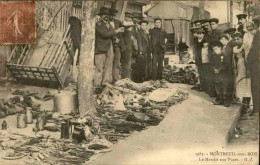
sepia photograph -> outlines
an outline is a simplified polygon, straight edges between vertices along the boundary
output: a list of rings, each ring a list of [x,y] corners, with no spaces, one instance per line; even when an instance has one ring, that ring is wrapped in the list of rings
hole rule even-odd
[[[259,64],[260,56],[260,30],[259,26],[260,16],[260,2],[256,0],[172,0],[165,1],[145,0],[93,0],[43,0],[25,1],[0,0],[0,165],[148,165],[259,165],[259,120],[260,68]]]

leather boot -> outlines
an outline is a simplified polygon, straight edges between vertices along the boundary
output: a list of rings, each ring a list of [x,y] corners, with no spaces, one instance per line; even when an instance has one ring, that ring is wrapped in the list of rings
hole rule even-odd
[[[225,107],[229,107],[230,105],[230,98],[228,96],[224,95],[223,99],[224,101],[224,105]]]
[[[243,97],[242,104],[242,109],[244,112],[248,110],[250,106],[249,106],[251,98],[249,97]]]
[[[222,95],[218,95],[216,99],[213,103],[215,105],[222,105],[223,103],[223,96]]]

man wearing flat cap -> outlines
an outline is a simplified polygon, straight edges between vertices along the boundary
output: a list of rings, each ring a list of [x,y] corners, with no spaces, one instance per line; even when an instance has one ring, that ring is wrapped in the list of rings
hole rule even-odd
[[[202,21],[201,19],[202,28],[204,29],[205,33],[205,38],[210,41],[212,36],[211,28],[210,23],[208,19],[203,19]]]
[[[154,28],[149,31],[151,39],[152,55],[152,79],[155,80],[161,80],[162,78],[163,64],[165,51],[166,51],[167,34],[165,30],[163,29],[162,28],[162,20],[159,18],[155,18],[154,21]]]
[[[195,21],[194,22],[195,26],[198,28],[202,28],[201,21],[202,20],[197,20]]]
[[[211,41],[218,41],[221,34],[223,34],[222,30],[218,27],[219,20],[216,18],[212,18],[209,20],[212,31],[212,37]]]
[[[239,32],[242,34],[242,38],[244,36],[245,32],[245,26],[244,26],[247,21],[246,17],[247,19],[247,14],[238,14],[237,17],[238,21],[238,25],[237,30]]]
[[[108,57],[113,56],[113,52],[112,39],[119,33],[124,31],[124,28],[120,28],[116,30],[112,27],[109,21],[109,19],[110,13],[108,8],[104,7],[102,7],[99,12],[98,15],[100,16],[100,20],[96,23],[95,40],[95,68],[94,85],[96,86],[100,86],[111,82],[110,77],[112,78],[112,74],[111,76],[107,71],[105,74],[105,70],[106,70],[110,67],[112,71],[112,64],[111,66],[106,66],[106,61]]]
[[[119,80],[120,78],[120,66],[121,52],[124,52],[126,48],[125,49],[125,44],[123,38],[123,33],[118,33],[113,39],[113,48],[114,52],[113,67],[112,74],[113,82],[115,82]],[[114,29],[119,29],[117,28],[123,27],[122,22],[115,18],[115,17],[119,10],[111,8],[109,9],[110,13],[110,23]]]

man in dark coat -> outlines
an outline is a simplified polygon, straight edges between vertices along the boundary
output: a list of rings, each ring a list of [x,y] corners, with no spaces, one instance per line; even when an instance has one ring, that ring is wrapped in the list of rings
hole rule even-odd
[[[246,28],[244,27],[246,22],[247,22],[246,17],[247,19],[247,14],[239,14],[237,15],[238,23],[237,31],[241,33],[242,34],[242,38],[243,37],[245,33],[244,29]]]
[[[226,94],[225,98],[226,100],[226,105],[229,105],[231,103],[232,99],[232,95],[234,91],[235,79],[234,69],[233,62],[233,52],[234,42],[233,40],[229,40],[228,36],[224,34],[222,34],[219,39],[223,46],[223,50],[222,50],[224,54],[226,59],[228,62],[230,66],[228,67],[226,71],[227,71],[229,76],[226,83],[227,83]]]
[[[223,33],[222,28],[221,30],[218,26],[219,20],[217,18],[213,18],[209,20],[212,31],[212,36],[211,41],[218,41],[221,34],[222,35]]]
[[[140,47],[139,49],[140,51],[136,58],[136,62],[138,67],[138,74],[136,83],[137,82],[142,82],[145,80],[150,80],[151,78],[151,69],[152,65],[151,56],[151,49],[149,35],[147,28],[148,22],[144,20],[141,20],[139,23],[141,28],[140,29]]]
[[[253,20],[255,24],[257,27],[258,28],[253,40],[251,50],[250,48],[249,54],[247,59],[248,63],[248,67],[250,72],[251,78],[251,87],[253,102],[253,113],[259,113],[259,109],[260,109],[259,105],[259,101],[260,95],[259,97],[260,89],[259,85],[260,79],[259,81],[260,69],[259,61],[260,55],[260,48],[259,44],[260,46],[259,40],[260,42],[260,30],[259,26],[260,16],[253,18]]]
[[[121,62],[121,77],[122,79],[127,78],[131,78],[131,67],[132,63],[133,45],[133,39],[132,35],[133,23],[132,19],[133,15],[130,13],[126,12],[125,15],[125,19],[123,23],[124,28],[125,26],[125,31],[123,34],[123,40],[125,44],[125,51],[122,51]]]
[[[161,80],[162,78],[163,65],[165,50],[166,52],[166,43],[167,39],[166,38],[167,34],[165,30],[163,29],[162,28],[162,20],[159,18],[155,18],[154,21],[154,28],[149,31],[151,38],[152,56],[152,79],[155,80]]]
[[[110,50],[112,49],[112,39],[119,33],[124,31],[124,28],[120,28],[116,30],[113,28],[109,22],[109,17],[110,13],[108,8],[104,7],[103,6],[100,10],[99,14],[100,16],[100,20],[96,23],[95,40],[95,68],[94,85],[96,86],[100,86],[105,84],[103,83],[107,83],[108,80],[105,79],[105,75],[104,72],[106,60]]]
[[[113,69],[112,73],[113,81],[114,82],[118,81],[120,78],[120,66],[121,52],[124,52],[126,49],[123,37],[123,33],[118,33],[118,35],[113,38],[113,46],[114,54],[113,65]],[[119,29],[117,28],[123,27],[122,22],[117,19],[115,19],[115,17],[118,12],[118,10],[111,8],[110,11],[110,23],[114,29]]]
[[[204,81],[203,80],[202,75],[203,71],[202,64],[202,59],[201,52],[205,38],[204,39],[205,33],[205,31],[201,28],[197,30],[196,31],[197,35],[197,39],[196,43],[197,42],[194,49],[195,63],[198,70],[199,77],[200,83],[200,89],[198,90],[204,90],[206,89],[206,85]]]
[[[205,39],[207,39],[209,42],[211,40],[212,34],[210,23],[211,22],[207,19],[203,19],[201,22],[202,24],[202,28],[203,28],[205,32],[205,37],[204,35]]]

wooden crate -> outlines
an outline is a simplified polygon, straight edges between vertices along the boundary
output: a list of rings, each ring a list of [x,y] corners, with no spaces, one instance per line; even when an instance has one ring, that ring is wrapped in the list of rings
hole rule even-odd
[[[74,53],[71,37],[69,32],[70,28],[70,25],[68,25],[66,30],[63,35],[62,40],[59,44],[52,43],[48,43],[46,51],[43,57],[39,63],[35,66],[26,65],[26,62],[30,56],[37,56],[37,54],[32,54],[35,50],[35,46],[29,45],[17,45],[12,51],[7,63],[7,67],[11,73],[12,76],[19,81],[28,84],[40,86],[60,87],[63,88],[65,82],[71,65],[73,61]]]

